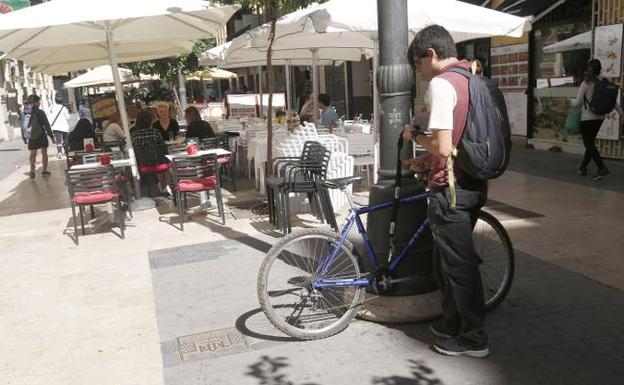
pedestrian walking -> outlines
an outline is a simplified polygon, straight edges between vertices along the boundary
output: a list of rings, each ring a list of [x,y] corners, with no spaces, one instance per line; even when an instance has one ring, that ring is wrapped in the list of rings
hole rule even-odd
[[[583,159],[577,173],[582,176],[586,176],[588,172],[588,167],[592,159],[598,168],[592,179],[596,180],[600,180],[611,172],[606,167],[595,144],[596,137],[605,118],[605,115],[598,113],[592,109],[592,101],[598,95],[595,95],[597,83],[605,81],[600,74],[602,69],[601,62],[597,59],[593,59],[588,62],[587,69],[585,73],[585,78],[578,89],[577,96],[573,104],[575,106],[581,106],[581,110],[580,129],[585,149]],[[616,102],[616,107],[620,113],[620,117],[622,117],[621,110]]]
[[[57,94],[55,97],[55,104],[53,105],[49,119],[52,123],[51,126],[57,147],[57,158],[60,158],[64,151],[64,148],[67,143],[67,139],[69,130],[69,113],[67,109],[63,104],[62,96]]]
[[[28,102],[31,108],[30,116],[25,129],[22,135],[27,140],[28,148],[30,151],[30,170],[29,175],[30,179],[35,179],[37,149],[41,151],[42,161],[42,176],[48,176],[51,174],[48,170],[48,158],[47,149],[49,144],[47,137],[49,136],[54,144],[55,141],[50,124],[44,111],[40,110],[40,97],[33,94],[28,97]]]
[[[459,170],[452,156],[466,126],[469,108],[469,81],[466,76],[449,70],[455,67],[462,69],[469,77],[471,62],[458,59],[455,44],[449,32],[441,26],[431,25],[420,31],[412,41],[408,50],[409,61],[413,68],[421,74],[423,80],[430,81],[425,100],[429,114],[428,126],[432,133],[430,137],[407,126],[403,133],[404,138],[415,140],[427,150],[428,154],[405,162],[415,171],[420,172],[430,168],[428,183],[430,190],[428,217],[441,262],[441,270],[438,275],[439,285],[443,295],[442,306],[444,314],[443,318],[433,323],[429,328],[436,338],[433,349],[443,355],[482,357],[489,356],[488,340],[484,327],[485,309],[482,285],[479,269],[479,258],[474,248],[472,234],[479,212],[487,198],[487,181],[477,179]]]

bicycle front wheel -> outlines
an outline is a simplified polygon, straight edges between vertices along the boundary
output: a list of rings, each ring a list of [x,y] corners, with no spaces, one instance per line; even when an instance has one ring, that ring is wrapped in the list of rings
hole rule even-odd
[[[355,316],[363,300],[365,292],[363,287],[354,285],[334,286],[315,288],[313,283],[319,279],[338,280],[343,282],[356,281],[363,277],[357,260],[351,251],[351,245],[346,239],[337,251],[335,257],[325,269],[318,268],[330,257],[330,251],[337,247],[340,237],[337,233],[328,230],[316,229],[307,229],[290,234],[282,239],[269,250],[261,265],[258,277],[258,296],[260,304],[269,321],[279,330],[288,335],[299,339],[310,340],[324,338],[335,334],[343,330]]]
[[[480,269],[483,287],[484,297],[486,310],[491,310],[500,304],[504,299],[510,290],[513,278],[515,266],[513,248],[509,237],[505,229],[499,221],[493,216],[487,212],[481,211],[477,222],[473,231],[473,241],[475,250],[481,259]]]

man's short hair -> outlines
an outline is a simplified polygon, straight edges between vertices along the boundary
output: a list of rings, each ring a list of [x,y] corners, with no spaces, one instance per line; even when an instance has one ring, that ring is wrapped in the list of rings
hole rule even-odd
[[[320,94],[318,97],[318,101],[324,105],[327,106],[331,105],[330,104],[330,98],[328,94]]]
[[[39,96],[35,94],[30,94],[32,95],[28,96],[27,101],[30,103],[32,103],[40,101],[40,97]]]
[[[455,43],[449,32],[443,27],[439,25],[430,25],[418,32],[412,41],[407,51],[409,64],[413,67],[415,66],[414,60],[417,58],[428,57],[428,49],[433,49],[436,53],[439,59],[446,59],[452,57],[457,57],[457,52]]]

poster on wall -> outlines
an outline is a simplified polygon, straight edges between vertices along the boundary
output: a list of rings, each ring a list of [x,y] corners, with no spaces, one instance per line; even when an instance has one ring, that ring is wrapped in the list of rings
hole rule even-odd
[[[622,47],[622,42],[623,24],[616,24],[612,25],[602,26],[595,28],[594,48],[595,57],[601,61],[602,67],[602,75],[605,77],[620,77],[621,73]]]
[[[615,110],[614,110],[608,114],[606,114],[600,129],[597,135],[597,139],[614,140],[620,140],[620,117],[619,113]],[[619,92],[617,100],[621,100],[621,92]]]
[[[491,77],[497,83],[500,88],[513,89],[523,89],[527,87],[528,83],[528,44],[517,44],[498,47],[493,47],[490,52],[491,60]]]

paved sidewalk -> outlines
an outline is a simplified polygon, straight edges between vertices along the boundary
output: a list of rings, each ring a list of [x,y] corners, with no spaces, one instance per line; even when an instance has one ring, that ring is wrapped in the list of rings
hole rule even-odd
[[[213,215],[196,215],[186,221],[184,233],[176,229],[175,209],[164,201],[157,210],[138,212],[123,241],[107,227],[80,237],[79,247],[71,240],[71,213],[63,177],[64,162],[51,159],[52,177],[29,180],[23,166],[0,180],[0,292],[0,330],[6,331],[0,341],[0,383],[30,385],[223,384],[302,385],[362,382],[366,384],[622,384],[624,344],[622,321],[624,278],[622,225],[624,218],[623,162],[608,162],[613,174],[599,183],[575,175],[577,156],[515,148],[509,172],[491,184],[490,198],[497,203],[491,210],[503,220],[517,250],[518,268],[511,295],[488,319],[493,355],[488,360],[456,359],[437,356],[427,348],[432,340],[423,324],[391,326],[358,321],[338,336],[315,342],[293,342],[278,335],[258,310],[254,281],[263,251],[275,242],[265,218],[236,208],[239,220],[228,217],[226,227],[219,226]],[[176,338],[214,331],[236,339],[241,331],[252,351],[182,362]],[[258,199],[252,194],[240,192],[227,195],[230,202]]]
[[[296,342],[274,330],[259,308],[256,296],[256,272],[269,243],[239,233],[237,238],[169,250],[150,252],[154,292],[164,364],[165,385],[215,384],[436,384],[522,384],[621,384],[624,377],[624,335],[620,320],[624,319],[624,293],[521,252],[517,253],[517,278],[507,301],[487,317],[493,355],[487,360],[442,357],[428,349],[433,340],[424,324],[385,325],[356,321],[339,335],[314,342]],[[177,338],[205,341],[207,332],[212,334],[214,352],[181,355]],[[248,346],[220,350],[218,332],[229,328],[227,335],[241,334]]]
[[[9,142],[0,142],[0,180],[4,179],[12,173],[19,167],[28,163],[29,152],[26,145],[24,144],[22,140],[14,140]],[[54,150],[51,151],[55,154]]]

